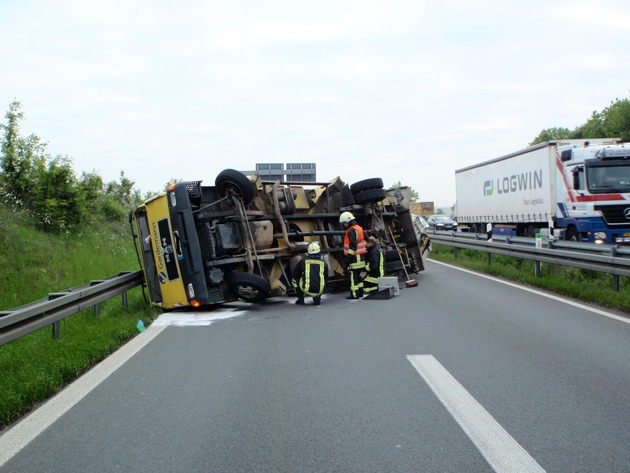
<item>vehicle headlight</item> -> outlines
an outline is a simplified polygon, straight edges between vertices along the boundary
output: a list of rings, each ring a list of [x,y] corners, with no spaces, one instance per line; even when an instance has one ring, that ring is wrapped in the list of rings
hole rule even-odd
[[[595,243],[602,244],[606,238],[607,236],[605,232],[596,232],[594,233]]]

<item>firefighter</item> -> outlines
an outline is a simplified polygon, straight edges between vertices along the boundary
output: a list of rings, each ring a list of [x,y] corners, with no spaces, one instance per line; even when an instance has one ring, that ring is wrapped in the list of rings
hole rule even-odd
[[[362,227],[356,222],[355,218],[351,212],[345,211],[340,216],[339,220],[342,226],[346,231],[344,238],[344,244],[343,253],[350,280],[350,294],[346,299],[360,299],[364,296],[363,282],[361,278],[361,273],[365,268],[365,255],[367,251],[366,243]]]
[[[367,295],[378,290],[378,279],[385,276],[385,260],[384,253],[377,240],[374,236],[370,236],[367,240],[366,265],[365,270],[367,274],[363,281],[364,285],[364,291]]]
[[[297,296],[296,304],[301,305],[305,305],[304,296],[312,296],[314,305],[321,305],[321,295],[325,289],[328,270],[327,264],[321,257],[321,245],[317,242],[311,242],[307,248],[307,253],[297,264],[292,274],[292,284]]]

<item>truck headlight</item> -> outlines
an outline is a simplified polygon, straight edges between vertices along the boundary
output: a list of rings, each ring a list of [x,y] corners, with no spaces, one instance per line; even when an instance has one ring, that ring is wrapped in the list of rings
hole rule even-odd
[[[600,244],[602,244],[606,238],[607,236],[605,232],[595,232],[594,235],[595,243]]]

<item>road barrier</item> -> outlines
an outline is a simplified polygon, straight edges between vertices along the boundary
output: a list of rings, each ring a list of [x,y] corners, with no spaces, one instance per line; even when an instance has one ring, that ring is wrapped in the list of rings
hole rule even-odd
[[[541,247],[537,247],[535,238],[500,236],[493,236],[491,240],[487,240],[486,234],[478,234],[462,232],[444,232],[427,230],[432,243],[454,247],[456,258],[458,249],[468,249],[486,252],[488,256],[488,264],[491,264],[491,255],[496,254],[535,261],[535,275],[540,277],[541,263],[548,263],[612,274],[613,289],[619,292],[620,282],[620,276],[630,277],[630,248],[612,245],[606,245],[549,239],[545,238]]]
[[[92,281],[85,285],[59,292],[49,294],[47,298],[7,311],[0,311],[0,346],[44,327],[52,325],[53,337],[58,338],[60,334],[60,321],[69,316],[93,307],[96,315],[100,315],[100,303],[118,295],[122,295],[122,304],[126,307],[128,303],[127,291],[142,284],[143,278],[141,270],[133,272],[123,272],[105,279]]]

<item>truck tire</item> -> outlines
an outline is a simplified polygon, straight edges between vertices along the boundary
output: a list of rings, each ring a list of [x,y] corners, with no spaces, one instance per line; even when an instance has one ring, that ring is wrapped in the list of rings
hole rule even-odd
[[[349,185],[347,184],[346,184],[342,187],[341,192],[341,198],[342,206],[344,207],[348,207],[355,204],[356,203],[353,195]]]
[[[247,302],[258,302],[264,300],[271,293],[271,285],[266,279],[258,275],[251,273],[237,272],[232,274],[228,282],[228,288],[233,295]]]
[[[366,190],[375,189],[383,189],[383,180],[380,178],[369,178],[371,179],[366,179],[355,183],[350,186],[352,193],[355,194],[362,192]]]
[[[531,238],[535,238],[536,236],[537,230],[535,226],[533,225],[528,225],[526,228],[525,233],[525,237]]]
[[[215,185],[220,195],[224,197],[231,192],[239,196],[242,200],[245,206],[249,205],[253,199],[255,194],[254,188],[248,177],[239,171],[232,169],[225,169],[215,178]]]
[[[581,240],[580,239],[579,233],[575,227],[568,227],[566,231],[566,240],[569,241],[573,241],[577,242]]]
[[[354,194],[354,199],[355,203],[359,204],[363,204],[382,201],[386,196],[385,190],[381,188],[382,189],[371,189],[362,191],[358,193]]]

